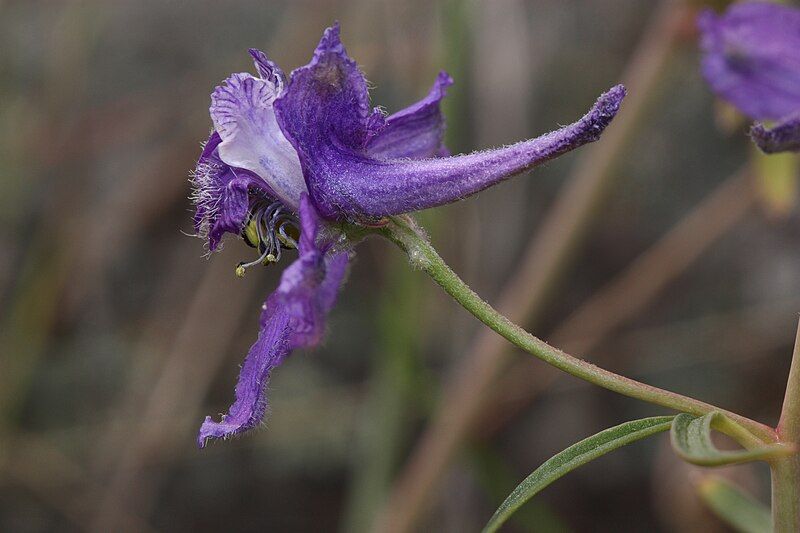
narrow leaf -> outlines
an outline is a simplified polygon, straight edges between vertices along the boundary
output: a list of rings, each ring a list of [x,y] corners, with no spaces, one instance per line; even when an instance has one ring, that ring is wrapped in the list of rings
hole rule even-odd
[[[722,478],[715,476],[710,476],[699,484],[699,490],[701,497],[711,510],[721,519],[737,531],[741,533],[767,533],[773,531],[771,513],[769,508],[754,499],[739,488]]]
[[[700,417],[683,413],[676,416],[671,429],[671,439],[674,450],[684,460],[690,463],[703,466],[718,466],[770,459],[791,453],[792,449],[784,444],[766,444],[754,443],[752,438],[748,439],[748,449],[732,451],[724,451],[717,448],[711,438],[712,428],[720,430],[734,437],[741,436],[744,429],[719,412],[713,412]]]
[[[571,471],[597,458],[632,442],[669,429],[674,416],[662,416],[631,421],[605,430],[575,444],[552,457],[533,472],[507,497],[494,514],[484,529],[484,533],[490,533],[496,531],[518,508],[551,483]]]

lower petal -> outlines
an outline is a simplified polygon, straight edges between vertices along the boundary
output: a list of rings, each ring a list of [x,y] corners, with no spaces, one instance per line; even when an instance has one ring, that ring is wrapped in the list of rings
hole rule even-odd
[[[235,392],[235,401],[221,421],[217,423],[207,416],[200,429],[197,442],[202,449],[209,438],[226,438],[253,428],[262,421],[267,407],[266,390],[271,371],[277,366],[295,349],[316,346],[321,340],[324,333],[327,315],[333,305],[345,275],[349,257],[349,251],[331,252],[329,243],[317,243],[315,238],[319,229],[319,220],[306,194],[301,197],[300,210],[301,222],[305,235],[301,235],[300,257],[284,271],[279,287],[272,293],[264,304],[260,319],[260,331],[258,339],[249,351],[241,370]]]
[[[249,351],[241,370],[235,392],[236,399],[220,422],[213,421],[211,417],[207,417],[201,426],[198,436],[198,444],[201,449],[206,446],[208,438],[226,438],[256,427],[263,419],[267,406],[266,389],[271,371],[282,362],[290,352],[289,344],[290,322],[288,315],[279,311],[273,313],[262,329],[256,342]]]

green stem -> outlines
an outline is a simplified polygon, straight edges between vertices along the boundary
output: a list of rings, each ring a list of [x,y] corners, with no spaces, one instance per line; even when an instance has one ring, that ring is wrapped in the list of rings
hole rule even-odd
[[[773,462],[771,466],[772,478],[772,509],[775,531],[780,533],[800,531],[800,457],[796,454],[787,458]],[[777,429],[778,438],[782,441],[796,446],[800,444],[800,325],[799,325],[780,419]]]
[[[780,420],[777,428],[778,434],[783,441],[796,444],[800,444],[800,324],[797,333],[789,375]]]
[[[771,463],[772,489],[772,508],[773,524],[775,533],[796,533],[800,530],[800,457],[796,454]]]
[[[422,269],[462,306],[485,324],[516,346],[549,364],[576,377],[620,394],[679,411],[697,415],[702,415],[718,410],[737,422],[765,442],[777,442],[776,433],[772,428],[742,416],[701,401],[639,382],[603,369],[551,346],[512,322],[473,292],[444,261],[428,241],[423,232],[410,217],[394,217],[381,232],[406,252],[413,265]]]

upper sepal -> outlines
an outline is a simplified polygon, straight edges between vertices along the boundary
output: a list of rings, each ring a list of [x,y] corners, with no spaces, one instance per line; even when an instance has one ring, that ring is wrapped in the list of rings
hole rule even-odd
[[[354,61],[348,56],[339,38],[339,26],[327,28],[310,64],[293,71],[286,93],[275,101],[276,115],[281,128],[298,153],[310,195],[318,211],[327,219],[370,219],[437,206],[469,196],[502,180],[596,139],[614,117],[625,94],[624,87],[618,86],[601,96],[590,112],[576,123],[538,138],[499,149],[453,157],[413,160],[391,148],[391,141],[381,146],[382,139],[389,139],[393,122],[401,126],[404,120],[420,116],[437,117],[438,102],[450,80],[446,74],[441,76],[429,97],[418,106],[395,118],[389,117],[381,124],[370,111],[366,80]],[[428,142],[425,150],[433,152]]]
[[[286,93],[275,101],[276,115],[281,128],[297,151],[310,195],[318,211],[326,218],[359,220],[377,218],[443,205],[476,193],[509,177],[597,139],[616,114],[625,95],[625,88],[618,85],[600,97],[589,113],[577,122],[538,138],[497,149],[460,156],[413,160],[389,142],[382,146],[382,139],[390,139],[392,123],[400,124],[417,116],[438,117],[438,102],[451,79],[443,73],[429,97],[416,108],[396,118],[388,117],[380,129],[371,118],[366,81],[354,61],[348,57],[339,39],[338,25],[326,30],[310,64],[293,71]],[[424,147],[430,156],[436,155],[430,142]],[[435,152],[444,152],[439,143]]]

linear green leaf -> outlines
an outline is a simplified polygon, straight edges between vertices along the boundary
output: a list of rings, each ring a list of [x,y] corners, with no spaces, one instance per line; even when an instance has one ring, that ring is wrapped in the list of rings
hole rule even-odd
[[[702,466],[719,466],[769,459],[792,453],[792,448],[783,444],[764,444],[758,441],[743,428],[717,411],[699,417],[683,413],[676,416],[671,429],[671,440],[673,448],[682,459],[690,463]],[[748,449],[725,451],[718,449],[714,444],[711,438],[711,429],[716,429],[734,438],[738,441],[746,445]]]
[[[600,432],[569,447],[551,458],[534,471],[521,483],[514,490],[499,507],[485,527],[483,533],[491,533],[497,530],[518,508],[551,483],[571,471],[601,456],[630,443],[660,432],[668,430],[672,424],[674,416],[660,416],[630,421]]]
[[[721,519],[737,531],[741,533],[767,533],[773,531],[771,512],[769,508],[743,492],[740,488],[717,476],[710,476],[700,483],[699,490],[701,497],[711,510]]]

